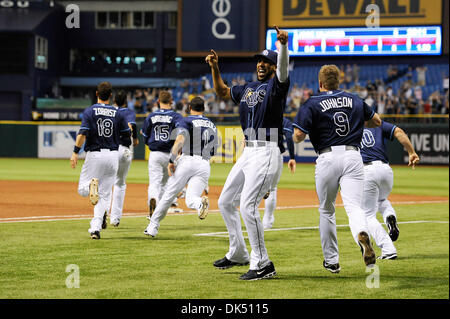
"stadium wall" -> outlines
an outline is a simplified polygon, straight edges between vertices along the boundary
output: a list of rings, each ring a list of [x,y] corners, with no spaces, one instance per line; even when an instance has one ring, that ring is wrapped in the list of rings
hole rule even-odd
[[[0,121],[0,135],[3,141],[0,151],[0,157],[63,158],[69,158],[73,148],[80,122],[34,122]],[[438,124],[406,123],[401,125],[410,138],[413,145],[421,159],[421,164],[428,165],[449,165],[449,128],[447,123]],[[219,147],[217,153],[213,158],[213,162],[232,163],[239,157],[242,151],[242,146],[240,142],[243,138],[242,131],[239,126],[231,125],[218,125],[219,137]],[[295,145],[296,162],[310,163],[315,161],[317,157],[310,141],[307,139],[302,143]],[[408,156],[397,140],[387,143],[388,155],[391,164],[408,164]],[[148,159],[149,152],[140,135],[140,143],[134,150],[134,159]],[[288,152],[283,154],[285,163],[289,160]],[[143,122],[138,122],[137,127],[140,132]],[[80,158],[84,157],[84,152],[80,152]]]

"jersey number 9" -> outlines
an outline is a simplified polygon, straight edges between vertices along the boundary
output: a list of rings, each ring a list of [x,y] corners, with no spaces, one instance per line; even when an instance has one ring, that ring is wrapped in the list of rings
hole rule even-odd
[[[350,130],[348,117],[346,113],[342,112],[336,112],[333,117],[335,123],[337,127],[335,131],[340,136],[347,136]]]

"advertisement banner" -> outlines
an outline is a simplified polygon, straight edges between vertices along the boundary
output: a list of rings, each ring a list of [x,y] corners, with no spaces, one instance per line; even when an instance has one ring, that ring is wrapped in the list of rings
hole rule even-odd
[[[206,56],[212,48],[221,56],[250,56],[262,50],[264,45],[265,19],[265,2],[257,0],[179,0],[178,5],[179,18],[178,22],[177,47],[177,55],[182,56]]]
[[[434,24],[438,25],[442,23],[442,0],[377,0],[373,1],[365,0],[268,0],[268,17],[267,26],[272,27],[275,25],[286,28],[331,27],[344,26],[366,27],[371,24],[375,20],[379,21],[379,26],[416,25],[430,25]]]
[[[449,165],[449,131],[448,127],[436,127],[430,126],[425,130],[420,127],[408,128],[407,133],[416,152],[420,158],[420,164],[429,165]],[[404,151],[403,163],[407,164],[409,160],[408,154]]]
[[[39,125],[38,130],[38,158],[65,158],[70,159],[74,147],[77,134],[79,129],[79,125]],[[79,158],[85,158],[85,153],[83,147],[79,154]]]

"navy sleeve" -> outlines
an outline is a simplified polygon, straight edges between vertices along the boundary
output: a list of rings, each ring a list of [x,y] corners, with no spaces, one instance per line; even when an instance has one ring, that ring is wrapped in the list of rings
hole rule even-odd
[[[119,119],[119,123],[120,135],[125,136],[131,136],[131,130],[125,117],[120,113],[118,113]]]
[[[287,146],[290,158],[291,159],[295,159],[295,149],[293,139],[293,128],[292,123],[288,120],[286,118],[284,122],[283,120],[283,133],[286,139]]]
[[[189,124],[187,120],[183,118],[181,121],[177,122],[176,131],[178,136],[179,135],[184,135],[185,137],[189,135]]]
[[[290,85],[290,77],[288,76],[287,80],[283,83],[279,81],[278,77],[275,74],[274,79],[274,90],[272,90],[272,95],[281,94],[285,94],[288,92]]]
[[[90,125],[90,121],[89,121],[91,113],[90,108],[88,108],[83,111],[82,121],[78,134],[79,134],[87,136],[89,135],[89,132],[91,128]]]
[[[146,142],[150,137],[151,133],[151,118],[150,118],[152,114],[151,114],[145,119],[144,124],[141,130],[141,133],[144,137]]]
[[[396,127],[397,126],[390,123],[383,121],[381,125],[381,126],[383,137],[388,139],[392,141],[394,138],[394,132]]]
[[[312,127],[312,114],[311,109],[306,102],[305,104],[301,106],[296,116],[292,125],[307,134],[309,134],[310,131]]]
[[[364,121],[368,121],[369,120],[373,117],[375,113],[371,107],[367,104],[364,102],[363,102],[364,120]]]
[[[241,86],[236,85],[231,88],[230,93],[232,101],[237,105],[241,103],[240,102],[247,86],[245,85],[239,85]]]

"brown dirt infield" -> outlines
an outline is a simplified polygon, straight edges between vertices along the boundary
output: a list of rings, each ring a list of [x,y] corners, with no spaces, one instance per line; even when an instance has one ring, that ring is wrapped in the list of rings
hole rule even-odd
[[[28,220],[56,218],[60,219],[87,216],[92,216],[93,209],[86,198],[81,197],[77,192],[77,183],[71,182],[11,181],[0,181],[0,221]],[[315,191],[290,189],[279,189],[277,195],[277,206],[300,206],[317,205],[317,197]],[[146,202],[147,194],[147,184],[128,184],[124,207],[124,213],[144,214],[147,210]],[[448,197],[438,196],[424,196],[391,194],[389,199],[394,202],[425,201],[448,201]],[[210,209],[217,210],[217,201],[222,187],[210,186]],[[179,201],[181,209],[188,210],[183,198]],[[342,203],[339,196],[336,203]]]

